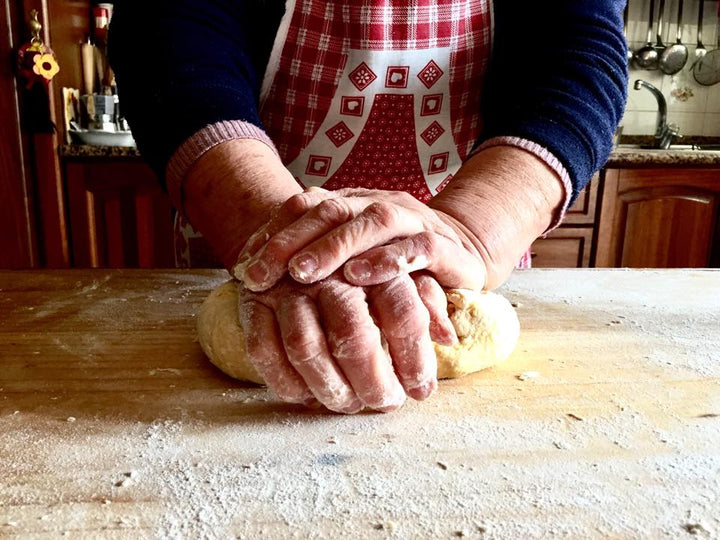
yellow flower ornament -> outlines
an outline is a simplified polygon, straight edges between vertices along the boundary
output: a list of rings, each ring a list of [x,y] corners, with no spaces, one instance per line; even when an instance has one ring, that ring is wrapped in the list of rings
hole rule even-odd
[[[33,59],[34,64],[32,68],[34,73],[41,76],[48,81],[49,81],[58,73],[60,69],[56,60],[53,54],[45,53],[43,54],[36,54]]]

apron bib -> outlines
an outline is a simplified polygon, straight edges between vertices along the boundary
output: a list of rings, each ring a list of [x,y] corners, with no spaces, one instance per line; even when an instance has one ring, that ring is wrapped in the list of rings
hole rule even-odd
[[[467,157],[481,130],[480,106],[482,85],[490,53],[491,31],[489,0],[360,0],[341,2],[322,0],[289,0],[277,35],[261,92],[261,121],[287,167],[303,187],[320,186],[329,189],[352,187],[406,191],[425,203],[442,190]]]

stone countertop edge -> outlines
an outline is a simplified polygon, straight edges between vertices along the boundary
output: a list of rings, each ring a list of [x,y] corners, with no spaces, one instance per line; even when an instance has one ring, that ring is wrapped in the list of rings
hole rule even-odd
[[[662,150],[622,147],[613,150],[609,159],[605,164],[604,168],[639,168],[662,167],[675,167],[720,168],[720,152],[710,151],[676,150]],[[70,159],[95,159],[100,158],[123,159],[142,159],[140,152],[134,147],[98,146],[72,144],[66,144],[58,147],[58,153],[61,158]]]
[[[137,147],[109,146],[89,145],[75,144],[66,144],[58,146],[58,155],[62,158],[74,159],[83,158],[124,158],[143,159]]]
[[[603,168],[720,168],[720,151],[692,150],[670,150],[648,149],[620,147],[613,150]]]

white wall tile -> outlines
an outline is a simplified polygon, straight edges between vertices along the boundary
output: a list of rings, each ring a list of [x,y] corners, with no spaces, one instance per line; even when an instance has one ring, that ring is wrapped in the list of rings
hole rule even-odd
[[[626,114],[621,123],[623,127],[623,135],[650,135],[655,133],[657,118],[657,114],[653,112],[632,112]]]
[[[705,136],[720,136],[720,114],[704,114],[704,120],[703,129],[701,134]]]
[[[680,135],[684,136],[701,134],[704,128],[705,113],[669,111],[668,116],[668,122],[677,125],[680,130]]]
[[[635,90],[634,85],[636,80],[641,79],[655,86],[661,91],[662,83],[662,78],[658,77],[649,76],[652,72],[645,72],[639,77],[631,77],[628,93],[628,101],[626,107],[626,111],[657,111],[658,107],[657,98],[646,88]]]
[[[671,76],[665,76],[663,79],[662,91],[667,101],[668,109],[672,111],[687,112],[705,112],[707,109],[709,87],[698,85],[692,76],[691,72],[686,69],[675,75]]]
[[[710,113],[720,113],[720,83],[709,87],[706,87],[708,91],[708,98],[706,111]]]

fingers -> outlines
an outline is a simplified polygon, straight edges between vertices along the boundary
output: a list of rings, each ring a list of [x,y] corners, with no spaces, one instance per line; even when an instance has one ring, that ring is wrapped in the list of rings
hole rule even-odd
[[[417,289],[412,279],[406,274],[370,289],[370,298],[380,326],[387,341],[397,374],[407,394],[415,399],[422,400],[428,397],[437,387],[437,361],[428,330],[430,322],[430,317],[418,294]]]
[[[429,313],[430,321],[430,336],[433,341],[441,345],[452,346],[458,342],[457,334],[448,314],[447,305],[447,298],[443,289],[433,277],[420,273],[411,276],[417,289],[418,294]]]
[[[240,278],[250,290],[261,291],[270,288],[282,278],[287,271],[290,259],[300,250],[361,213],[371,200],[363,198],[327,198],[318,203],[296,220],[269,238],[255,255],[243,262],[244,268],[239,268],[242,274]],[[298,194],[296,205],[309,204],[310,198],[300,199]],[[304,275],[303,265],[299,265],[295,270],[296,275]],[[298,280],[305,284],[316,280]]]
[[[338,367],[329,351],[316,307],[312,299],[303,295],[286,295],[280,302],[277,313],[277,318],[286,354],[290,363],[297,371],[317,399],[330,410],[348,414],[352,414],[361,410],[363,406],[340,369]]]
[[[346,263],[343,272],[349,282],[359,286],[371,286],[388,281],[402,274],[422,269],[429,270],[443,287],[480,289],[484,286],[486,274],[485,267],[479,258],[468,251],[461,245],[447,237],[431,232],[425,231],[394,243],[369,250],[361,256]]]
[[[233,277],[242,280],[250,259],[276,234],[291,224],[323,200],[340,196],[336,193],[317,187],[312,187],[302,193],[296,194],[275,209],[267,223],[250,236],[238,256],[237,261],[232,270]]]
[[[271,309],[256,301],[246,300],[241,297],[239,301],[239,319],[244,332],[247,355],[259,374],[280,399],[289,402],[311,405],[317,402],[307,385],[290,364],[284,352],[280,333],[276,322],[274,313]]]
[[[360,400],[368,407],[385,412],[399,408],[404,403],[405,393],[382,346],[380,332],[371,317],[362,289],[337,280],[328,280],[323,286],[318,296],[318,304],[324,323],[331,352]]]
[[[302,250],[289,260],[289,271],[294,279],[302,283],[312,283],[325,278],[339,268],[350,258],[394,239],[416,234],[425,230],[425,222],[418,212],[393,204],[375,202],[367,207],[353,219],[335,228]]]

